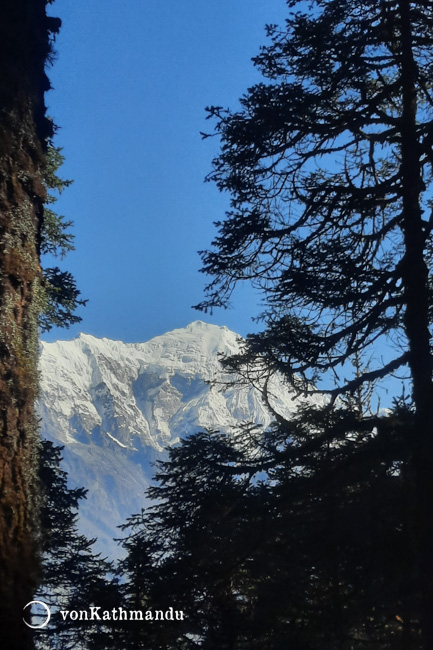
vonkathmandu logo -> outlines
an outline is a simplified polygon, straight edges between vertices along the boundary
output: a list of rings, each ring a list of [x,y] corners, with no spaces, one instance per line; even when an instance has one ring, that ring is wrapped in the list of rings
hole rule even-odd
[[[127,620],[161,621],[166,620],[184,620],[184,612],[181,610],[175,610],[171,607],[164,611],[162,610],[127,610],[120,607],[114,608],[110,610],[103,610],[98,606],[92,606],[85,610],[61,610],[60,613],[65,622],[68,618],[73,621],[94,620],[110,621]]]
[[[166,621],[183,621],[185,618],[184,612],[170,607],[166,610],[129,610],[119,607],[108,610],[103,609],[99,606],[91,606],[87,609],[83,610],[60,610],[59,612],[63,621]],[[31,624],[23,618],[25,624],[33,629],[40,629],[46,627],[50,620],[51,616],[51,611],[47,604],[41,601],[31,601],[23,608],[25,610],[35,604],[39,612],[37,614],[33,612],[31,617],[45,617],[41,624]],[[42,615],[40,612],[42,607]]]

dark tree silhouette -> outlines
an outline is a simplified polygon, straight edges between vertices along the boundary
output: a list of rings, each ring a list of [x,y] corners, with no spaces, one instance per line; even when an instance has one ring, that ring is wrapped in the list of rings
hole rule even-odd
[[[40,584],[34,598],[47,604],[51,609],[52,617],[48,626],[35,632],[35,645],[42,650],[47,647],[60,650],[76,647],[88,650],[106,649],[110,647],[112,629],[105,623],[97,621],[63,620],[59,614],[59,610],[88,610],[92,606],[108,609],[120,606],[120,594],[116,580],[113,576],[113,564],[94,552],[91,547],[95,541],[78,532],[77,523],[80,500],[86,497],[86,490],[82,488],[72,489],[67,487],[67,474],[61,467],[61,447],[57,447],[48,441],[42,441],[39,461],[40,491],[42,499],[41,508],[41,531],[42,571]]]
[[[431,208],[433,101],[431,78],[433,66],[433,3],[404,0],[320,0],[308,4],[289,1],[290,16],[284,29],[268,26],[269,43],[254,61],[268,81],[252,87],[242,98],[237,113],[217,107],[208,108],[223,146],[208,178],[230,194],[232,207],[222,222],[212,250],[203,252],[204,272],[213,276],[201,309],[226,306],[236,282],[249,280],[263,291],[266,303],[263,332],[249,337],[244,353],[226,362],[250,381],[264,380],[263,396],[272,408],[267,377],[279,370],[299,392],[315,392],[318,383],[335,398],[399,370],[410,380],[414,417],[406,433],[408,467],[405,475],[412,500],[410,529],[417,546],[411,557],[417,566],[416,589],[421,595],[422,649],[433,648],[433,553],[433,409],[432,354],[430,341],[432,234]],[[368,353],[370,369],[350,376],[352,357]],[[312,442],[308,442],[303,462],[308,460]]]
[[[311,448],[307,459],[299,444],[323,427],[323,413],[310,407],[293,418],[290,436],[275,428],[265,438],[255,430],[244,426],[237,436],[206,433],[195,434],[170,451],[170,461],[158,464],[157,486],[148,490],[156,505],[129,520],[130,533],[125,543],[128,554],[123,566],[128,602],[136,608],[165,608],[173,602],[181,604],[187,616],[183,622],[160,624],[151,630],[138,628],[135,635],[120,639],[119,647],[167,649],[196,648],[249,650],[294,648],[305,650],[347,650],[403,648],[413,650],[419,647],[419,599],[413,587],[413,547],[407,520],[411,511],[402,469],[407,465],[407,451],[402,435],[414,416],[404,403],[396,406],[393,415],[377,419],[378,433],[367,430],[352,409],[338,409],[328,419],[327,430],[339,444],[327,445],[322,441]],[[352,448],[350,457],[346,454],[349,440]]]
[[[60,149],[55,147],[49,141],[46,155],[44,181],[48,191],[44,203],[40,247],[40,253],[43,259],[47,256],[64,258],[67,253],[74,249],[74,237],[70,230],[73,221],[65,221],[63,216],[59,215],[50,208],[57,201],[58,195],[67,187],[71,185],[72,181],[60,179],[57,172],[65,160]],[[53,326],[67,327],[82,320],[75,312],[79,306],[85,306],[87,300],[81,299],[75,280],[71,273],[62,270],[58,267],[48,267],[44,266],[41,287],[39,325],[42,332],[50,330]]]

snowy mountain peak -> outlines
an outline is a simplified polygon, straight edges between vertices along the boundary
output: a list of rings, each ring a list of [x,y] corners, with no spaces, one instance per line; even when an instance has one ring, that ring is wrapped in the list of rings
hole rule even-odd
[[[111,537],[116,535],[115,526],[143,506],[143,493],[153,472],[150,466],[166,447],[177,443],[179,439],[202,428],[229,430],[238,423],[245,420],[267,425],[271,418],[254,388],[231,388],[224,392],[212,387],[208,383],[222,378],[219,354],[234,354],[239,348],[239,336],[227,328],[196,321],[184,328],[177,329],[143,343],[125,343],[83,334],[74,340],[42,343],[40,356],[41,394],[39,408],[44,436],[65,446],[64,452],[66,468],[74,484],[89,488],[88,498],[82,509],[86,522],[86,532],[105,540],[109,547]],[[283,384],[276,384],[276,400],[288,410],[295,407]]]

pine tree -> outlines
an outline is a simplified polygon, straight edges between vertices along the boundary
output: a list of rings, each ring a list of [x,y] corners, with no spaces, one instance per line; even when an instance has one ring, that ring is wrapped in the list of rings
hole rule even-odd
[[[47,256],[64,258],[67,253],[74,250],[74,237],[70,230],[73,222],[56,213],[49,207],[57,201],[58,196],[63,190],[71,185],[72,181],[60,179],[58,172],[64,161],[62,150],[54,146],[51,141],[48,142],[45,166],[44,182],[48,191],[46,196],[43,214],[40,247],[40,253],[43,259]],[[44,265],[41,289],[41,305],[39,319],[39,325],[42,332],[49,331],[53,326],[67,327],[82,320],[76,314],[76,309],[80,306],[85,306],[87,300],[82,300],[74,278],[68,271],[61,271],[59,267],[48,267]]]
[[[403,469],[407,463],[407,451],[402,436],[413,416],[404,404],[397,405],[392,415],[376,419],[377,434],[364,427],[357,414],[345,408],[334,411],[323,432],[323,414],[318,409],[304,409],[293,419],[290,433],[274,426],[265,436],[245,425],[234,437],[213,432],[194,434],[170,452],[170,460],[160,464],[156,486],[148,492],[156,505],[129,520],[130,533],[125,542],[128,555],[122,566],[131,604],[164,609],[171,602],[181,603],[187,617],[182,624],[159,625],[152,634],[129,638],[133,648],[235,648],[239,650],[297,648],[305,650],[347,650],[403,648],[413,650],[419,647],[419,596],[413,586],[412,539],[407,525],[410,509]],[[309,440],[314,430],[319,438],[306,459],[301,441]],[[331,429],[334,442],[329,445]],[[119,644],[128,648],[126,639]]]
[[[234,476],[220,471],[219,461],[240,458],[240,454],[229,446],[225,437],[212,432],[194,435],[177,447],[170,450],[170,461],[158,463],[157,485],[149,489],[148,496],[155,504],[149,510],[131,518],[125,528],[131,531],[123,544],[128,554],[120,566],[126,587],[125,597],[131,608],[166,610],[174,604],[185,612],[185,620],[154,623],[150,628],[136,630],[137,634],[120,640],[121,647],[159,649],[209,647],[228,648],[235,641],[241,615],[230,587],[233,559],[237,553],[244,553],[229,526],[224,525],[224,512],[245,509],[241,502],[246,493],[248,479],[237,480]],[[245,528],[243,534],[246,539],[248,532]]]
[[[60,650],[64,648],[79,647],[85,650],[108,649],[110,645],[112,630],[110,626],[98,621],[63,620],[59,614],[60,610],[88,610],[92,606],[111,609],[120,605],[120,594],[112,563],[93,552],[92,546],[96,540],[87,538],[78,532],[77,525],[79,501],[87,496],[84,488],[72,489],[67,487],[67,474],[61,467],[61,447],[54,446],[49,440],[42,441],[39,461],[40,491],[42,496],[41,525],[42,574],[40,584],[33,600],[40,600],[48,605],[52,613],[52,618],[48,626],[35,632],[35,647],[43,650],[47,647]]]
[[[433,409],[432,354],[430,342],[432,231],[430,191],[432,179],[432,129],[433,3],[404,0],[319,0],[308,5],[289,0],[290,15],[284,29],[268,26],[269,43],[254,61],[268,82],[255,85],[242,97],[240,110],[233,112],[214,106],[208,110],[223,145],[208,178],[231,195],[231,209],[220,224],[213,250],[203,252],[204,272],[214,276],[201,309],[226,306],[235,284],[248,279],[262,291],[266,301],[263,332],[249,337],[245,351],[225,364],[251,381],[264,380],[263,398],[273,407],[267,389],[271,374],[279,370],[300,393],[326,389],[333,400],[373,381],[407,369],[414,412],[404,435],[408,465],[404,471],[411,500],[409,529],[416,543],[411,555],[417,571],[412,593],[420,595],[418,616],[421,620],[422,649],[433,648],[433,557],[430,549],[433,536]],[[365,353],[371,358],[370,370],[350,376],[352,356]],[[310,462],[315,444],[309,433],[300,464]],[[346,464],[358,455],[346,431]],[[335,432],[328,430],[330,444]]]

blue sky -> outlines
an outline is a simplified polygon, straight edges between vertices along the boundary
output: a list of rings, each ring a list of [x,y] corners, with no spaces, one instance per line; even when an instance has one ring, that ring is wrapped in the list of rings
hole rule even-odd
[[[205,106],[212,104],[235,108],[239,97],[260,77],[250,61],[265,41],[265,23],[283,23],[287,10],[284,0],[183,0],[56,0],[49,11],[62,19],[63,26],[56,42],[57,58],[49,74],[54,89],[47,96],[49,113],[60,127],[56,139],[66,158],[61,175],[74,181],[57,202],[58,211],[74,221],[76,251],[59,264],[73,273],[84,298],[90,299],[87,307],[80,311],[83,321],[69,330],[53,330],[43,339],[72,338],[82,331],[98,336],[140,342],[198,319],[227,326],[243,335],[256,328],[250,317],[259,312],[258,297],[246,288],[235,293],[232,310],[219,310],[212,318],[190,308],[202,298],[206,277],[199,273],[200,261],[197,251],[208,247],[215,234],[214,221],[222,218],[230,198],[203,180],[219,147],[215,137],[202,141],[199,131],[210,131],[211,124],[205,121]]]

